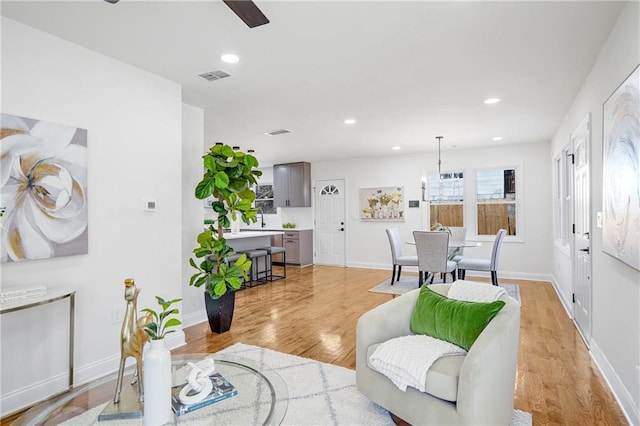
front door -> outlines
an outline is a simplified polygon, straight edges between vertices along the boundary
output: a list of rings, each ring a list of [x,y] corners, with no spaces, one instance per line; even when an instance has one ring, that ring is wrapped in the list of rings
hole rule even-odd
[[[575,229],[573,243],[573,285],[575,298],[574,303],[574,319],[588,347],[589,346],[591,327],[591,297],[592,291],[591,276],[590,213],[589,156],[590,134],[590,116],[587,117],[571,136],[574,166],[574,223]]]
[[[344,180],[320,180],[315,182],[315,186],[314,190],[315,196],[315,251],[316,257],[315,262],[319,264],[341,266],[345,266],[346,262],[345,255],[345,235],[346,231],[345,220],[345,185]]]

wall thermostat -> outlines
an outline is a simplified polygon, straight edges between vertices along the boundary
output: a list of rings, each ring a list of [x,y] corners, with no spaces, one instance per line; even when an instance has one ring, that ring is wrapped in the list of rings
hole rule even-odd
[[[155,212],[156,210],[156,202],[155,200],[147,199],[145,201],[144,199],[143,210],[146,211],[151,212]]]
[[[409,200],[409,208],[414,208],[419,207],[419,200]]]

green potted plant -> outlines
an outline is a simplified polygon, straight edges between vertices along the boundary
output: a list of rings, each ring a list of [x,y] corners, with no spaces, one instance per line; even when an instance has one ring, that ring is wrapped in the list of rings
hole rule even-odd
[[[205,231],[199,234],[197,238],[198,245],[193,251],[195,258],[190,259],[191,266],[197,270],[190,279],[190,285],[197,287],[205,286],[205,304],[211,330],[217,333],[225,332],[230,328],[235,302],[235,291],[240,288],[251,266],[251,261],[243,254],[234,263],[227,262],[227,258],[235,252],[224,237],[224,228],[229,228],[232,220],[241,220],[248,225],[257,221],[257,210],[253,205],[256,195],[251,188],[262,174],[257,168],[259,163],[255,157],[221,143],[216,143],[203,158],[205,171],[202,179],[195,188],[195,197],[202,200],[212,196],[211,208],[217,216]]]
[[[164,339],[165,335],[173,332],[176,330],[169,330],[169,328],[178,326],[182,324],[180,320],[176,318],[168,318],[172,315],[178,314],[179,312],[178,308],[169,309],[173,304],[182,301],[181,298],[165,301],[162,297],[156,296],[157,303],[162,307],[162,311],[159,313],[149,308],[142,309],[142,311],[151,315],[152,321],[144,325],[144,330],[149,336],[151,340],[159,340]]]

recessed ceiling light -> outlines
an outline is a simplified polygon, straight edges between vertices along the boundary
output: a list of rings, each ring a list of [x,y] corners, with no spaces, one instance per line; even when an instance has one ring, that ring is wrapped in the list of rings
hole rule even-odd
[[[485,104],[493,104],[497,103],[501,101],[501,99],[497,98],[489,98],[484,101]]]
[[[399,150],[402,148],[399,146],[396,146],[392,147],[392,150]]]
[[[493,141],[499,141],[503,140],[503,137],[499,136],[495,137],[494,136]]]
[[[356,123],[356,120],[354,119],[345,119],[344,122],[344,124],[351,125]]]
[[[239,61],[239,57],[233,54],[225,54],[221,56],[221,60],[226,63],[236,63]]]

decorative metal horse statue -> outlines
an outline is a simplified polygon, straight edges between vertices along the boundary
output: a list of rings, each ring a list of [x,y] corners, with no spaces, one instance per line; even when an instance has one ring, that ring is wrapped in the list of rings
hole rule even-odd
[[[124,280],[125,288],[125,299],[127,302],[126,310],[121,330],[121,356],[120,365],[114,399],[114,404],[118,404],[120,400],[120,395],[122,388],[122,382],[125,366],[125,362],[128,357],[134,357],[136,361],[136,369],[133,380],[131,384],[135,383],[137,378],[139,396],[139,400],[143,401],[144,396],[143,389],[142,361],[143,347],[149,337],[144,330],[144,326],[152,321],[151,313],[138,319],[137,316],[137,298],[140,291],[134,284],[134,279],[130,278]]]

